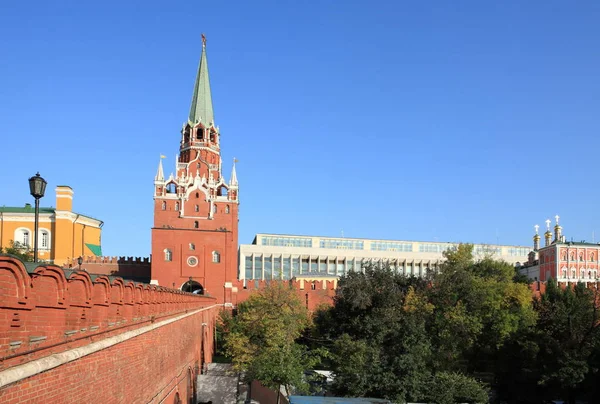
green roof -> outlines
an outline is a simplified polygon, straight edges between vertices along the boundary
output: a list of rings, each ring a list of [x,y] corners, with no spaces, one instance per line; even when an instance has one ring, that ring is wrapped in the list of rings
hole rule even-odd
[[[87,243],[85,244],[92,253],[96,256],[102,256],[102,252],[101,247],[100,245],[91,244]]]
[[[205,127],[209,127],[214,121],[213,108],[210,87],[206,51],[206,44],[203,37],[203,45],[200,63],[198,68],[197,77],[195,83],[192,101],[188,121],[193,125],[201,121]]]
[[[34,207],[30,205],[27,205],[23,207],[14,207],[0,206],[0,212],[5,213],[32,213],[36,212]],[[39,209],[39,213],[53,213],[55,212],[55,208],[47,207],[48,208],[40,207]]]

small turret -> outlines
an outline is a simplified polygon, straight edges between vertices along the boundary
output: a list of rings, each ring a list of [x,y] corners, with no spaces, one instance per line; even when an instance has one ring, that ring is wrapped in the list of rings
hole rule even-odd
[[[552,220],[548,219],[544,222],[546,222],[547,229],[545,233],[544,232],[545,238],[545,245],[546,247],[550,245],[552,240],[552,232],[550,231],[550,227],[551,221]]]
[[[540,240],[541,238],[538,232],[539,232],[539,225],[536,224],[534,227],[535,231],[535,235],[533,237],[533,249],[534,251],[538,251],[540,246]]]
[[[229,184],[231,188],[232,187],[237,187],[238,185],[238,183],[236,171],[236,167],[235,165],[238,160],[235,157],[233,160],[233,166]]]
[[[159,164],[155,178],[155,182],[164,182],[164,172],[163,170],[162,159],[165,157],[161,155],[160,157]]]
[[[555,236],[554,242],[556,243],[560,243],[562,240],[562,228],[559,224],[559,218],[561,218],[557,215],[555,216],[556,224],[554,228]]]

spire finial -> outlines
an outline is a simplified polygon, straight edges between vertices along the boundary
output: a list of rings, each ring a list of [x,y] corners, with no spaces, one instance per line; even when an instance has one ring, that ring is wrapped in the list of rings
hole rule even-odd
[[[203,46],[204,47],[206,47],[206,36],[202,33],[201,35]]]
[[[537,225],[534,225],[535,233],[537,236],[539,229],[539,225],[535,224]]]
[[[549,219],[548,218],[545,222],[547,227],[547,231],[551,230],[550,229],[551,220]]]
[[[559,219],[560,219],[559,215],[557,215],[555,216],[556,224],[557,225],[559,225]]]

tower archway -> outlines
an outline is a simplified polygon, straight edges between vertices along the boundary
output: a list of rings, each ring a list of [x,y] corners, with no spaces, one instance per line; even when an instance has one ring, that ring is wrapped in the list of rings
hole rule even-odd
[[[181,285],[180,289],[185,292],[203,295],[204,293],[204,289],[202,285],[198,282],[193,280],[191,281],[188,280]]]

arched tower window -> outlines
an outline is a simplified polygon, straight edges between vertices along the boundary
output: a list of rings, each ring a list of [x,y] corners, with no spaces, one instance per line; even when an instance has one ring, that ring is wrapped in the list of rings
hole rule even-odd
[[[165,261],[172,261],[172,251],[169,249],[165,249],[164,252],[164,257]]]
[[[217,251],[213,251],[212,254],[212,262],[215,263],[220,263],[220,253]]]
[[[225,212],[227,214],[231,213],[230,212],[230,208],[229,205],[226,205]]]
[[[189,245],[189,249],[191,250],[195,250],[195,245],[194,243],[190,243]]]
[[[163,201],[161,205],[161,209],[164,210],[166,210],[166,201]]]
[[[197,228],[195,229],[199,228],[199,223],[198,221],[194,221],[194,228]]]
[[[215,203],[213,206],[213,213],[217,213],[217,206]]]
[[[173,183],[169,183],[166,187],[166,193],[176,193],[176,185]]]
[[[195,197],[198,198],[199,198],[199,194],[200,193],[196,192]]]
[[[179,202],[176,202],[175,206],[175,210],[177,211],[181,210],[179,209],[180,207]]]
[[[198,128],[196,133],[196,137],[198,141],[202,141],[204,136],[203,131],[204,133],[203,128]]]
[[[210,142],[214,143],[215,141],[215,137],[216,139],[215,133],[214,131],[210,131]]]
[[[195,212],[199,212],[199,205],[195,205]]]

